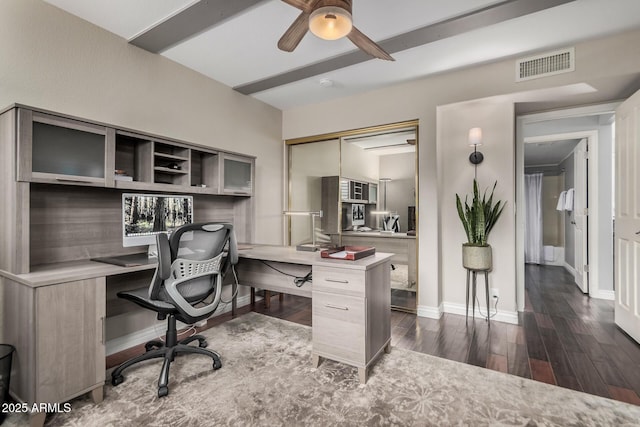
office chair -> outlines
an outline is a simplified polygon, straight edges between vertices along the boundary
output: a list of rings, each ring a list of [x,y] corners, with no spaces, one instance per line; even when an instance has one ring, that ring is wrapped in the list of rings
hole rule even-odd
[[[150,286],[130,291],[118,292],[118,297],[129,300],[145,308],[156,312],[158,320],[169,320],[164,343],[155,339],[145,344],[146,352],[121,364],[112,373],[112,383],[115,387],[125,381],[122,372],[129,367],[141,361],[158,358],[165,358],[158,382],[158,398],[168,395],[169,368],[176,355],[182,353],[196,353],[212,357],[214,370],[221,368],[220,355],[214,351],[204,349],[207,345],[206,339],[199,334],[177,341],[176,319],[189,325],[209,317],[217,309],[221,296],[223,275],[231,265],[237,264],[238,258],[237,245],[232,225],[220,223],[206,223],[204,224],[189,224],[176,229],[169,239],[165,233],[157,234],[158,265]],[[198,346],[188,345],[194,341],[198,341]],[[228,244],[228,253],[222,252]]]

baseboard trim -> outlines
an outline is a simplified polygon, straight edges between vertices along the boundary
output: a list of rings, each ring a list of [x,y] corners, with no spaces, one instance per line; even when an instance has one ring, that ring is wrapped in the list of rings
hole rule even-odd
[[[455,303],[442,303],[439,307],[427,306],[418,306],[417,311],[417,316],[426,318],[439,319],[444,313],[448,313],[465,316],[466,312],[466,305]],[[512,312],[499,310],[496,315],[491,318],[493,320],[513,324],[519,324],[518,317],[518,313],[515,311]],[[475,316],[482,318],[478,307],[476,307]],[[469,313],[470,317],[473,313]]]
[[[438,319],[442,316],[443,312],[442,305],[437,307],[429,306],[418,306],[417,311],[417,316],[420,317],[430,318],[434,319]]]
[[[498,310],[496,314],[490,319],[493,320],[517,325],[519,323],[518,318],[518,314],[515,310],[514,312]],[[466,305],[455,303],[444,303],[443,306],[444,312],[453,314],[465,316],[466,312]],[[483,318],[480,312],[481,308],[484,312],[487,308],[483,305],[480,307],[476,306],[475,315],[476,317]],[[472,316],[471,307],[470,308],[469,316]],[[491,314],[495,311],[492,309]]]
[[[608,300],[615,300],[615,291],[611,290],[599,290],[596,295],[593,296],[594,298]]]
[[[563,266],[574,278],[575,281],[576,273],[575,269],[566,262],[565,263],[564,261]]]
[[[107,356],[127,349],[154,339],[158,338],[158,326],[163,333],[166,328],[163,321],[162,326],[154,325],[152,326],[121,337],[115,338],[106,342],[106,354]],[[250,304],[250,294],[237,298],[237,307],[241,307]],[[223,309],[215,313],[213,317],[226,313],[231,311],[231,304],[226,304]],[[181,322],[177,322],[177,329],[179,330],[188,326]]]

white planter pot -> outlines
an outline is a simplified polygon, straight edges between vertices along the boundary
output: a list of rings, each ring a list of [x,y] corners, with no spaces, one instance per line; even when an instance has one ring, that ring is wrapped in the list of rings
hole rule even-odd
[[[463,264],[464,268],[475,270],[491,270],[492,266],[492,249],[490,245],[484,246],[480,246],[462,245]]]

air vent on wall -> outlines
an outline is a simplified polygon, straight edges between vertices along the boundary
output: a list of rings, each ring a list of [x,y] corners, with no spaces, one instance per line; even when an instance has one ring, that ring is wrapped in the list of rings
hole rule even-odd
[[[521,81],[544,77],[562,73],[571,72],[575,70],[575,48],[569,48],[520,59],[516,63],[516,81]]]

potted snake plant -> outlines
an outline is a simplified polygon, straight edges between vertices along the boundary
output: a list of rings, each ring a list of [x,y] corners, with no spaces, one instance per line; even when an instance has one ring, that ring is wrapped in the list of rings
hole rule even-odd
[[[490,270],[492,267],[492,252],[491,247],[487,242],[489,234],[493,228],[504,209],[505,203],[501,201],[493,202],[493,194],[498,181],[495,182],[490,194],[487,197],[487,189],[481,196],[478,187],[477,182],[474,178],[473,185],[473,198],[468,204],[466,195],[463,204],[458,193],[456,197],[457,211],[465,231],[468,242],[463,244],[463,266],[468,269],[479,270]]]

